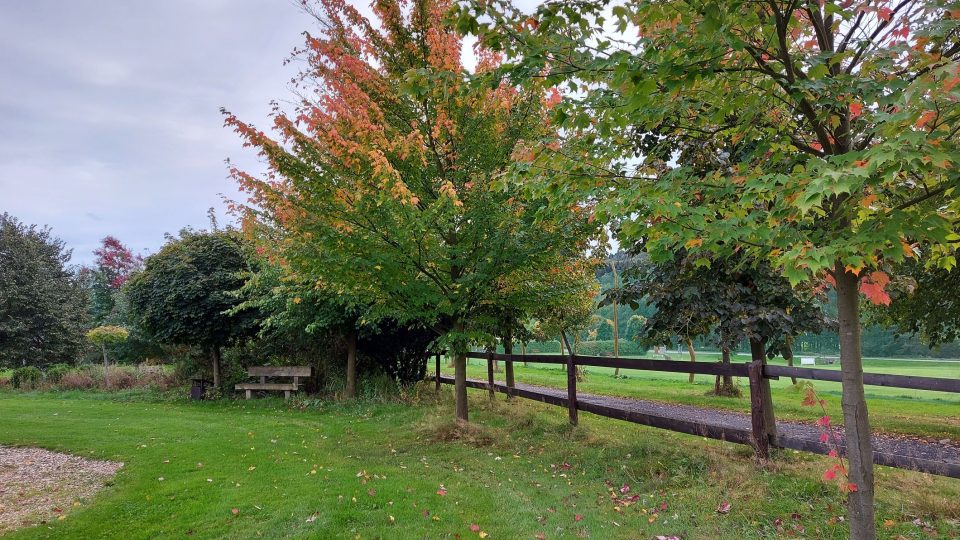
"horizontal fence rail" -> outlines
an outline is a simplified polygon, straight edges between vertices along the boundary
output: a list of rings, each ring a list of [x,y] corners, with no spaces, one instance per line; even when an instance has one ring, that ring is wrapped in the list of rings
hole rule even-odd
[[[960,379],[953,379],[913,376],[869,373],[863,373],[863,383],[868,385],[949,392],[960,393]],[[764,365],[764,375],[770,378],[782,376],[818,380],[838,382],[842,382],[841,371],[812,368],[801,368],[782,366]]]
[[[738,363],[725,364],[718,362],[694,362],[686,361],[603,357],[574,355],[575,364],[579,366],[605,367],[681,373],[693,373],[711,375],[741,376],[746,377],[748,372],[746,364]],[[498,353],[489,355],[485,353],[467,353],[466,357],[472,359],[505,361],[552,364],[566,364],[568,360],[567,355],[509,355]]]
[[[667,360],[602,357],[574,355],[574,363],[579,366],[605,367],[651,371],[748,377],[748,364],[743,363],[699,362]],[[871,373],[863,373],[863,382],[867,385],[946,392],[960,393],[960,379],[954,379]],[[777,379],[781,376],[834,382],[841,382],[842,373],[838,370],[763,365],[763,374],[765,378]],[[475,359],[553,364],[566,364],[568,359],[567,355],[510,355],[499,353],[467,353],[467,358]]]

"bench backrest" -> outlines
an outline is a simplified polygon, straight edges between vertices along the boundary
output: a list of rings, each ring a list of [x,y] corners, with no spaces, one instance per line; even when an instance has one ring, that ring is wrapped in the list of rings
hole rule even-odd
[[[309,366],[253,366],[248,368],[248,374],[251,376],[276,377],[310,377],[313,369]]]

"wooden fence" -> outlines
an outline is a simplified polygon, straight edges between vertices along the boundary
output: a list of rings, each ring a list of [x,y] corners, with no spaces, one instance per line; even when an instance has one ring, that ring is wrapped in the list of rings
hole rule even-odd
[[[767,458],[771,446],[826,454],[833,448],[829,444],[807,438],[777,433],[769,382],[782,376],[813,380],[840,381],[841,373],[833,370],[766,365],[765,360],[756,359],[748,363],[699,362],[565,355],[522,355],[487,352],[467,354],[467,358],[485,360],[488,365],[486,382],[468,380],[468,386],[489,390],[492,399],[496,391],[568,408],[569,421],[576,426],[578,419],[578,410],[659,428],[753,446],[758,457]],[[585,366],[710,375],[747,377],[749,381],[751,429],[747,430],[697,421],[645,414],[593,402],[577,402],[576,366]],[[558,364],[566,366],[567,376],[566,397],[499,384],[494,381],[494,361]],[[890,387],[960,393],[960,379],[954,379],[863,373],[864,384]],[[894,453],[875,452],[874,461],[879,464],[960,478],[960,463],[949,462],[929,456],[906,456]],[[440,375],[440,355],[436,355],[436,381],[438,390],[442,383],[453,384],[453,379]]]

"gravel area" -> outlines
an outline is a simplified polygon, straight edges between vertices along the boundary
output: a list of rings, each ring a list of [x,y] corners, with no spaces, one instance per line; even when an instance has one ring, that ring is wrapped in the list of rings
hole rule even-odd
[[[98,461],[42,449],[0,446],[0,535],[18,528],[27,527],[65,518],[68,512],[75,508],[85,505],[124,464],[116,462]]]
[[[960,478],[960,442],[948,439],[936,440],[926,440],[902,435],[874,434],[872,438],[876,463]],[[751,419],[749,414],[708,408],[578,392],[577,397],[579,402],[592,403],[653,416],[689,421],[721,427],[732,430],[751,431]],[[832,447],[820,442],[822,429],[811,423],[777,421],[778,441],[786,447],[826,454]],[[540,394],[566,399],[566,390],[518,383],[517,388]],[[845,447],[842,427],[834,431],[838,439],[835,445],[842,451]],[[485,381],[472,379],[475,383],[485,384]],[[749,408],[749,400],[744,405]]]

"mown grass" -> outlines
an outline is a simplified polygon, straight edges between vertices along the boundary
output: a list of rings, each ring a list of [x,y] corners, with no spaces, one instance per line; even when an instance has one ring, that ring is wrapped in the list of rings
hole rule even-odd
[[[884,387],[866,386],[871,425],[876,431],[935,439],[960,440],[960,394]],[[629,370],[621,370],[621,378],[615,378],[613,368],[586,367],[587,379],[577,384],[581,392],[621,396],[747,412],[750,407],[746,379],[739,381],[744,394],[742,398],[719,397],[706,394],[713,389],[713,376],[697,375],[694,384],[688,383],[688,374]],[[865,371],[870,372],[949,378],[960,378],[960,362],[916,361],[868,359],[865,363]],[[819,411],[801,405],[804,395],[788,378],[770,381],[777,419],[812,422],[821,415]],[[566,388],[566,375],[562,367],[554,365],[515,362],[516,382]],[[843,422],[840,407],[841,383],[812,380],[812,385],[826,402],[828,411],[838,424]],[[486,380],[487,375],[485,361],[471,360],[468,369],[469,377]],[[495,375],[496,380],[503,381],[502,365]],[[818,366],[818,368],[839,369],[839,365]],[[453,373],[443,362],[441,372]],[[699,356],[707,361],[715,360],[705,355]],[[786,365],[781,358],[772,362]]]
[[[164,401],[146,393],[0,393],[0,444],[37,446],[126,463],[109,488],[57,520],[10,534],[10,538],[476,538],[483,532],[493,538],[645,538],[670,534],[688,538],[846,537],[842,496],[835,485],[821,480],[827,458],[785,451],[764,467],[757,467],[748,448],[583,414],[580,427],[569,427],[560,409],[524,400],[488,402],[485,393],[471,390],[471,428],[463,429],[450,422],[453,409],[449,386],[438,396],[426,385],[408,403],[322,403],[306,410],[291,408],[278,399],[211,402]],[[960,535],[960,481],[883,468],[878,471],[878,523],[885,536]],[[627,506],[611,500],[626,484],[641,500]],[[728,515],[715,511],[723,501],[732,505]]]

